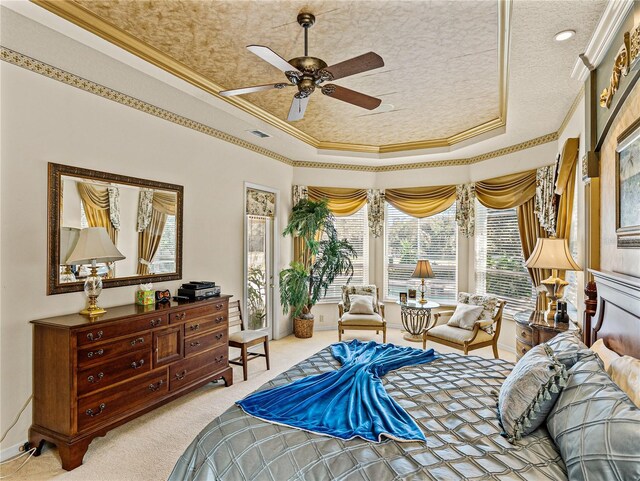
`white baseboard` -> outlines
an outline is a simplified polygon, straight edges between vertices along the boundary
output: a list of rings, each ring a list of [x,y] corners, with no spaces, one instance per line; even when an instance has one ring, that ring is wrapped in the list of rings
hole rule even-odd
[[[20,449],[24,443],[20,443],[1,450],[0,453],[0,462],[3,462],[12,458],[20,454],[21,454]]]

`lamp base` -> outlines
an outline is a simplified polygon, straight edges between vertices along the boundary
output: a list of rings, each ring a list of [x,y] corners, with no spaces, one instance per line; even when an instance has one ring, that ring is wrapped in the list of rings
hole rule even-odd
[[[545,312],[545,317],[547,321],[554,321],[557,308],[557,300],[563,297],[564,288],[570,283],[558,277],[554,277],[553,275],[542,281],[541,284],[547,289],[547,296],[550,300],[548,308]]]
[[[89,307],[86,308],[79,312],[83,315],[88,315],[89,317],[93,317],[106,313],[106,310],[100,307],[96,306],[96,307],[92,309]]]

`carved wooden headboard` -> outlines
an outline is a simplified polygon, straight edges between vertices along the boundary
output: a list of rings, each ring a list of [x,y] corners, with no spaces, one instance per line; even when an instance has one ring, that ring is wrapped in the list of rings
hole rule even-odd
[[[589,282],[585,289],[585,308],[583,330],[584,341],[587,346],[591,346],[597,339],[603,339],[606,346],[621,355],[628,355],[640,359],[640,278],[611,272],[588,270],[595,277],[595,282]]]

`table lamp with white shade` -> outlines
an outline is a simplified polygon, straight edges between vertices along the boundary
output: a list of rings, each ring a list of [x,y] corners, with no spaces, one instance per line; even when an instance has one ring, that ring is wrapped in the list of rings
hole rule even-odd
[[[547,296],[552,299],[546,312],[546,320],[553,320],[556,312],[557,304],[557,300],[563,296],[564,289],[569,283],[558,277],[558,270],[571,270],[576,271],[581,269],[572,257],[569,247],[567,239],[557,238],[539,238],[532,253],[525,263],[525,266],[529,268],[551,269],[552,273],[550,277],[540,282],[547,289]]]
[[[419,260],[411,277],[421,279],[421,297],[418,301],[422,304],[429,302],[424,298],[425,290],[425,278],[431,278],[435,277],[429,260],[423,259]]]
[[[60,264],[64,266],[64,272],[60,274],[60,282],[64,283],[75,282],[77,280],[71,269],[71,265],[67,261],[70,255],[73,251],[78,241],[81,229],[70,227],[60,227]]]
[[[66,262],[73,265],[86,264],[91,264],[91,274],[85,279],[84,290],[88,298],[88,307],[79,313],[94,317],[107,311],[97,305],[97,299],[101,292],[102,288],[102,279],[97,272],[97,262],[110,262],[125,259],[125,257],[116,247],[113,243],[104,227],[90,227],[81,230],[79,238],[73,251],[69,256]]]

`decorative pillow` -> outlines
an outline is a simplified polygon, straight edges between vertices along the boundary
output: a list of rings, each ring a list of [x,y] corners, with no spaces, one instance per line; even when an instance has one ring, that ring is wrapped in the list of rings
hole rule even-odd
[[[500,390],[498,401],[499,420],[504,432],[502,433],[511,443],[536,430],[543,422],[558,398],[561,388],[566,385],[567,374],[565,366],[554,357],[553,352],[546,344],[541,344],[534,347],[523,356],[505,380]]]
[[[568,370],[579,360],[595,357],[595,353],[586,347],[572,329],[572,331],[566,331],[558,334],[551,339],[547,343],[552,349],[556,358],[565,365]]]
[[[458,303],[474,305],[484,307],[479,317],[480,320],[493,320],[499,300],[497,297],[489,295],[470,294],[465,292],[460,292],[458,296]],[[493,332],[493,324],[491,324],[482,328],[491,335]]]
[[[454,313],[447,323],[448,326],[458,327],[469,330],[472,330],[476,321],[478,320],[483,309],[483,307],[469,304],[458,303]]]
[[[604,365],[604,369],[607,371],[612,361],[620,357],[617,353],[607,348],[602,339],[598,339],[590,348],[600,359]]]
[[[373,305],[373,298],[369,296],[353,294],[349,296],[350,302],[350,306],[349,313],[354,314],[367,314],[371,315],[374,314]]]
[[[374,285],[355,286],[343,285],[342,288],[342,301],[344,305],[345,312],[350,311],[350,304],[349,295],[357,294],[360,295],[367,295],[372,297],[374,301],[372,301],[374,312],[378,313],[379,311],[377,303],[377,299],[376,286]]]
[[[640,479],[640,411],[614,383],[605,372],[595,357],[579,361],[568,371],[570,376],[566,386],[547,418],[547,427],[565,463],[569,480],[574,481],[624,481]]]
[[[630,356],[622,356],[612,361],[607,371],[614,383],[625,392],[637,407],[640,407],[640,360],[634,358]]]

